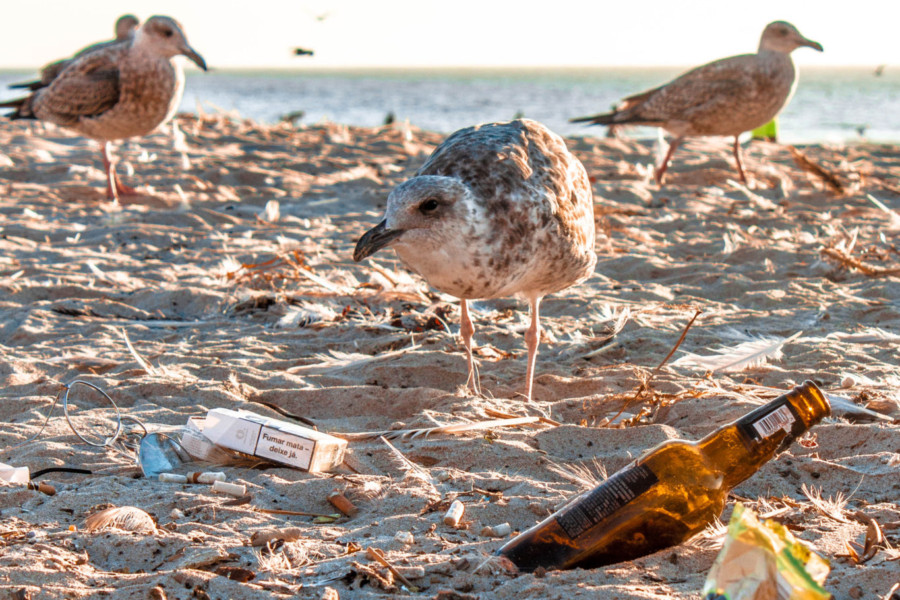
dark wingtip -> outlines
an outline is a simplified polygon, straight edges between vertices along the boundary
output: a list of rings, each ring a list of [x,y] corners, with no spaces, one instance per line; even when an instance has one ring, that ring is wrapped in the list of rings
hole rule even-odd
[[[605,125],[612,124],[617,113],[608,113],[606,114],[600,114],[574,118],[569,120],[570,123],[586,123],[590,125]]]

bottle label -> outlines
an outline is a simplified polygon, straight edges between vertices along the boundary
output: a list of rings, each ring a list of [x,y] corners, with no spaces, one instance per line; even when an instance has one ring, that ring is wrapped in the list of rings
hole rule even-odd
[[[571,505],[562,509],[556,518],[557,522],[570,538],[574,539],[605,519],[656,484],[659,479],[647,465],[638,465],[619,472],[610,477],[600,485],[585,495],[575,499]]]
[[[769,437],[778,431],[783,429],[786,433],[790,433],[792,426],[795,420],[790,410],[787,406],[781,406],[768,415],[753,423],[752,427],[762,438]]]
[[[772,436],[783,430],[792,440],[792,433],[796,425],[802,426],[802,422],[786,398],[777,404],[765,405],[745,416],[736,423],[740,431],[747,437],[750,442],[759,442]]]

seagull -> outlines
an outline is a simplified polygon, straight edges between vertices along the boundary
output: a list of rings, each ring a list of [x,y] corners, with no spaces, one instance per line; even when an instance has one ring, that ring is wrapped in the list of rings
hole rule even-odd
[[[567,149],[563,139],[535,120],[522,119],[503,123],[491,123],[458,130],[437,147],[415,176],[395,188],[389,195],[384,220],[359,238],[353,257],[357,263],[385,247],[392,247],[405,265],[422,276],[433,288],[461,299],[460,333],[467,353],[468,384],[478,392],[472,350],[473,326],[468,311],[468,300],[521,296],[530,303],[531,323],[525,335],[528,353],[525,398],[531,400],[535,364],[540,337],[539,304],[543,297],[582,282],[592,274],[597,258],[594,249],[595,229],[591,186],[583,164]]]
[[[32,91],[48,86],[59,74],[66,67],[76,59],[90,52],[110,46],[114,44],[130,41],[139,25],[139,20],[133,15],[127,14],[119,17],[115,25],[115,40],[95,43],[77,52],[72,58],[55,61],[41,68],[39,80],[9,85],[10,89],[21,88],[28,89]]]
[[[188,43],[180,24],[169,16],[154,16],[145,22],[136,32],[132,41],[114,44],[82,55],[62,70],[47,87],[40,88],[27,97],[0,103],[0,107],[14,108],[9,119],[37,119],[63,126],[101,143],[107,179],[107,197],[117,202],[120,194],[134,194],[135,190],[120,183],[115,172],[115,165],[111,157],[111,141],[149,134],[170,119],[178,108],[183,93],[184,77],[181,67],[173,58],[183,54],[205,71],[207,67],[204,59]]]
[[[685,73],[665,85],[625,98],[613,112],[573,119],[569,121],[608,125],[631,124],[661,127],[675,136],[662,163],[655,171],[656,182],[661,185],[671,156],[686,136],[734,136],[733,151],[741,181],[747,183],[740,155],[738,135],[768,123],[786,106],[796,88],[796,70],[789,54],[798,47],[810,47],[820,52],[824,49],[819,43],[805,38],[790,22],[776,21],[767,25],[762,34],[757,53],[729,57],[703,65]]]

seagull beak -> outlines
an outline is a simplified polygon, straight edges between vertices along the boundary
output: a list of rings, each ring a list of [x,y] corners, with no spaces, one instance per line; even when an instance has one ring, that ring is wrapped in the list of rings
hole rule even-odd
[[[823,48],[821,44],[817,42],[801,37],[798,45],[803,46],[809,47],[820,52],[823,52]]]
[[[188,58],[204,71],[208,71],[208,69],[204,58],[191,47],[186,45],[180,49],[182,54]]]
[[[367,232],[359,240],[354,251],[353,257],[354,261],[358,262],[372,255],[402,235],[406,231],[401,229],[393,230],[387,228],[386,220],[382,220],[378,225]]]

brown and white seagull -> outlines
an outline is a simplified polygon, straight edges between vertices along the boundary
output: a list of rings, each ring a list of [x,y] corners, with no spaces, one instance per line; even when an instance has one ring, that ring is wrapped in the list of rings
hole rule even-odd
[[[13,84],[8,87],[12,89],[19,88],[33,91],[47,86],[70,64],[76,59],[91,52],[116,44],[131,41],[139,25],[139,20],[134,15],[126,14],[118,18],[115,24],[115,39],[107,41],[95,43],[80,50],[70,58],[56,61],[41,68],[40,73],[40,79],[28,82]]]
[[[180,24],[168,16],[153,16],[140,27],[131,42],[118,43],[89,52],[74,60],[59,73],[47,87],[42,87],[29,96],[0,104],[16,109],[8,116],[12,119],[28,118],[51,122],[70,129],[101,143],[107,178],[107,196],[117,201],[119,194],[131,194],[135,191],[119,182],[110,153],[110,142],[151,133],[171,118],[179,106],[184,86],[184,76],[180,65],[173,59],[178,55],[184,55],[206,71],[206,62],[188,43]]]
[[[415,176],[395,188],[388,197],[385,219],[359,239],[352,258],[359,262],[384,247],[392,247],[403,262],[436,289],[461,299],[461,336],[466,349],[469,385],[477,390],[472,349],[473,326],[468,312],[468,300],[520,296],[530,302],[531,324],[525,335],[528,352],[525,397],[531,400],[534,369],[540,337],[539,304],[543,296],[565,289],[590,277],[596,263],[592,189],[582,163],[569,152],[561,138],[536,121],[522,120],[469,127],[452,134],[435,150]]]
[[[613,125],[635,124],[661,127],[675,136],[662,163],[655,171],[656,181],[661,184],[673,153],[686,136],[734,136],[733,151],[741,181],[747,182],[741,161],[738,137],[741,133],[757,128],[771,121],[788,103],[796,86],[796,70],[790,55],[797,47],[806,46],[822,52],[822,45],[803,37],[793,25],[784,21],[776,21],[767,25],[762,34],[757,53],[729,57],[703,65],[685,73],[665,85],[625,98],[614,112],[572,119],[571,122],[586,122],[590,124]]]

